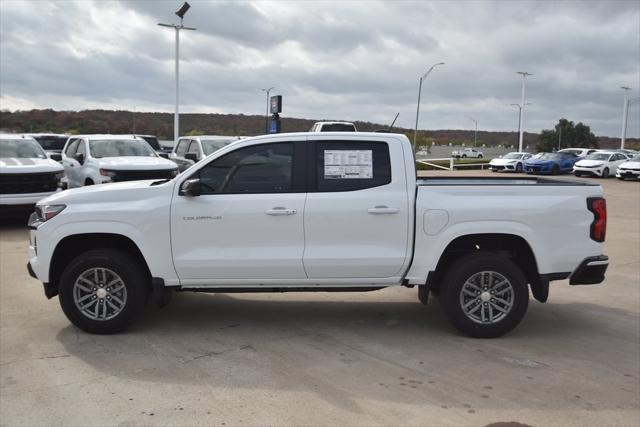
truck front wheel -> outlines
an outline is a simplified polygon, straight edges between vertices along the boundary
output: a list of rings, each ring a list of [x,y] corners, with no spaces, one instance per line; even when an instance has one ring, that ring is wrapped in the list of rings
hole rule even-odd
[[[475,253],[461,258],[450,266],[442,282],[440,299],[446,314],[455,327],[465,334],[477,338],[492,338],[500,336],[512,330],[519,324],[527,310],[529,297],[526,279],[517,265],[507,258],[485,253]]]
[[[149,287],[147,278],[141,266],[121,251],[110,249],[98,249],[85,252],[71,261],[64,270],[59,281],[59,298],[62,309],[69,320],[76,326],[86,332],[96,334],[111,334],[119,332],[128,327],[143,310],[146,302]]]

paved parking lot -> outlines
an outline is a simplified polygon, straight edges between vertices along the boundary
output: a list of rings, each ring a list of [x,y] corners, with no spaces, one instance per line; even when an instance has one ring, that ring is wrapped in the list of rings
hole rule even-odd
[[[547,305],[532,300],[522,325],[501,339],[479,340],[462,337],[449,325],[434,298],[426,308],[418,302],[416,289],[391,289],[369,293],[341,294],[179,294],[164,310],[149,306],[143,320],[127,333],[114,336],[90,336],[69,325],[56,300],[46,301],[40,284],[28,276],[25,268],[28,233],[21,221],[2,219],[0,243],[0,425],[264,425],[287,424],[338,425],[455,425],[478,426],[511,421],[532,426],[640,425],[640,183],[609,180],[593,180],[603,185],[608,202],[609,222],[606,252],[613,260],[604,285],[570,287],[567,281],[553,283]],[[490,175],[490,172],[470,171],[455,175]],[[450,175],[431,171],[429,175]]]

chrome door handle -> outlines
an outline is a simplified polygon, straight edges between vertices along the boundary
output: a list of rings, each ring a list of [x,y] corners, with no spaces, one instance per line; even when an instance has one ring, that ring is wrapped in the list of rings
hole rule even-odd
[[[399,209],[382,205],[379,205],[372,208],[367,209],[367,212],[371,214],[395,214],[399,212]]]
[[[284,207],[276,207],[269,209],[265,210],[265,214],[274,216],[283,215],[293,215],[297,213],[297,210],[293,209],[289,209]]]

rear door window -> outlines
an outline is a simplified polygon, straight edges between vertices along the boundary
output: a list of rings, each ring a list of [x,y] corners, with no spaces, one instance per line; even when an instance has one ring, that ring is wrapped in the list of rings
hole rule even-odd
[[[391,183],[391,168],[388,144],[384,142],[362,141],[316,141],[315,146],[314,166],[312,170],[314,171],[312,178],[311,191],[326,192],[355,191],[385,185]]]

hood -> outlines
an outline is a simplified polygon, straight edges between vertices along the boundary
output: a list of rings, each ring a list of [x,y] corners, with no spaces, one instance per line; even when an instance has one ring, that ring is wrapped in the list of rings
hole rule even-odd
[[[490,165],[502,166],[510,163],[513,162],[515,163],[519,161],[518,159],[511,159],[499,158],[495,158],[490,161]]]
[[[115,157],[95,158],[94,160],[98,163],[101,168],[112,169],[140,170],[161,169],[169,170],[177,168],[177,164],[172,161],[159,157],[127,156],[129,157]]]
[[[579,166],[586,167],[593,167],[602,165],[608,162],[605,160],[589,160],[583,159],[575,163],[576,166],[581,167]]]
[[[0,173],[36,173],[57,172],[61,172],[65,169],[59,163],[51,159],[33,158],[0,158]]]
[[[626,161],[619,166],[619,168],[632,169],[640,169],[640,162],[638,161]]]
[[[145,180],[143,181],[128,181],[122,182],[88,186],[61,191],[42,200],[37,204],[84,204],[103,203],[107,201],[111,203],[115,202],[119,203],[126,202],[143,202],[155,193],[167,193],[167,197],[170,197],[175,181],[169,181],[162,184],[151,186],[152,183],[159,180]]]

